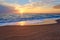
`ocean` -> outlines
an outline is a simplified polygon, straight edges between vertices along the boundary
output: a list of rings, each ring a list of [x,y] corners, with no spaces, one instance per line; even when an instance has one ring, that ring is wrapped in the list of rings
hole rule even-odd
[[[40,20],[39,21],[49,20],[50,19],[55,20],[60,19],[60,14],[22,14],[24,15],[18,14],[0,14],[0,25],[5,25],[6,24],[7,26],[7,23],[13,23],[14,25],[15,22],[28,21],[36,20],[36,21]]]

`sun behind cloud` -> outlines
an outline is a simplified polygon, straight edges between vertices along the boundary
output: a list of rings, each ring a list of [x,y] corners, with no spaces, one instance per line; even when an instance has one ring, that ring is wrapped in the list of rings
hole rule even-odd
[[[21,5],[18,3],[14,3],[2,2],[4,3],[0,3],[2,5],[4,5],[4,7],[6,6],[8,8],[4,8],[5,9],[4,12],[7,10],[9,9],[9,12],[7,11],[9,13],[10,12],[11,13],[16,13],[20,14],[29,13],[60,13],[60,8],[59,10],[60,6],[51,6],[50,4],[46,4],[46,2],[42,3],[44,2],[39,3],[41,2],[35,2],[29,3],[22,5]],[[2,13],[3,11],[4,10],[1,11],[1,7],[0,10]],[[49,7],[49,5],[50,5],[50,6]],[[10,6],[10,7],[9,8],[9,6]],[[58,9],[58,7],[59,7],[59,8]],[[57,8],[57,9],[56,10],[56,8]]]

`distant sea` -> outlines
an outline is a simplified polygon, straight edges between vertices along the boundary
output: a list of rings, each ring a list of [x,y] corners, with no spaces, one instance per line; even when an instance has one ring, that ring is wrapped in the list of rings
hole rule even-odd
[[[40,21],[47,20],[51,19],[54,20],[60,19],[60,14],[21,14],[23,15],[19,14],[0,14],[0,25],[8,23],[12,23],[17,22],[26,21],[37,20],[37,21],[40,20]]]

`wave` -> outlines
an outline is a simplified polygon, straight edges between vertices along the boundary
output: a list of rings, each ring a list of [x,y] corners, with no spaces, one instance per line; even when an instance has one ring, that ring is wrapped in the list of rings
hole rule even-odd
[[[50,18],[52,19],[48,19],[40,20],[30,20],[24,21],[16,22],[4,23],[0,23],[0,26],[11,25],[35,25],[39,24],[37,25],[49,24],[57,23],[56,20],[60,19],[60,18],[52,18],[54,19]],[[50,23],[50,21],[51,21],[51,22]]]
[[[46,14],[40,15],[42,14],[38,14],[34,15],[36,14],[32,15],[33,14],[24,15],[22,18],[21,15],[9,14],[2,14],[0,17],[0,26],[7,25],[16,25],[16,23],[20,23],[22,22],[35,24],[36,23],[37,25],[39,21],[40,25],[42,22],[43,24],[46,19],[47,21],[50,20],[56,20],[60,19],[60,14]],[[33,22],[34,23],[32,23],[32,22]],[[18,25],[19,24],[17,24],[17,25]]]

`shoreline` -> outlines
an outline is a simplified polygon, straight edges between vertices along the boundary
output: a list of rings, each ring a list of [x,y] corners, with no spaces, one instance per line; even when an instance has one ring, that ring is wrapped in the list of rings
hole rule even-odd
[[[46,19],[44,20],[33,20],[29,21],[31,20],[25,21],[18,22],[6,23],[1,23],[0,27],[1,26],[4,26],[9,25],[7,26],[12,25],[18,25],[22,26],[23,24],[23,26],[28,25],[45,25],[58,23],[58,20],[60,21],[59,19]],[[56,20],[57,20],[57,21],[56,22]]]
[[[0,28],[0,40],[60,40],[60,20],[55,20],[59,23],[52,24],[42,25],[32,25],[26,26],[14,25],[9,25],[8,27],[8,25],[1,27]]]

